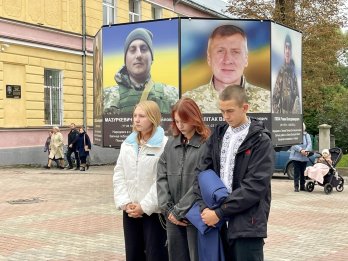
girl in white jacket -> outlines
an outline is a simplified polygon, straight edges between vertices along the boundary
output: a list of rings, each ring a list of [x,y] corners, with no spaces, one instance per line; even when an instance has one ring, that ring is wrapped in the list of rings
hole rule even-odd
[[[164,130],[159,126],[161,119],[160,110],[156,102],[150,101],[141,101],[135,108],[133,115],[133,131],[121,145],[120,153],[114,171],[113,181],[114,191],[114,196],[116,207],[123,210],[123,222],[126,253],[126,261],[142,261],[140,260],[162,261],[168,260],[168,253],[165,246],[166,240],[166,232],[161,225],[160,218],[160,211],[158,205],[156,185],[157,169],[157,164],[168,138],[164,134]]]

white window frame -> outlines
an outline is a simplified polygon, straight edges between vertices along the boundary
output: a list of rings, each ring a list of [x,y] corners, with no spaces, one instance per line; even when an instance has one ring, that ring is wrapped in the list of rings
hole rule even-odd
[[[132,22],[141,21],[140,12],[141,8],[140,3],[140,1],[136,0],[129,0],[129,21]],[[132,3],[132,7],[131,5]]]
[[[152,18],[153,20],[160,19],[163,17],[163,8],[160,7],[156,5],[152,5],[151,8],[151,12]]]
[[[46,125],[54,126],[62,126],[63,120],[63,102],[62,71],[54,69],[44,69],[44,120]]]
[[[106,25],[115,24],[116,22],[116,0],[111,0],[113,3],[110,4],[108,0],[103,0],[103,24]],[[109,17],[111,16],[112,13],[113,17]],[[106,22],[105,19],[105,15],[106,17]]]

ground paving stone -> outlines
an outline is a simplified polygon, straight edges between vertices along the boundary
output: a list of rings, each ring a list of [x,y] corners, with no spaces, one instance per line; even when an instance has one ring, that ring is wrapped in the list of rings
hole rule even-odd
[[[86,172],[53,169],[49,170],[34,168],[0,168],[0,260],[55,260],[59,261],[68,260],[114,260],[121,261],[125,260],[122,221],[122,213],[116,210],[113,200],[112,174],[113,166],[93,166]],[[276,175],[272,180],[272,203],[268,229],[268,237],[265,241],[265,261],[297,261],[348,260],[348,204],[347,189],[340,193],[335,190],[330,195],[326,195],[322,187],[316,186],[313,192],[306,192],[294,193],[291,181],[284,178],[280,175]],[[9,202],[19,200],[30,200],[36,198],[40,199],[37,203],[25,204],[10,204]]]

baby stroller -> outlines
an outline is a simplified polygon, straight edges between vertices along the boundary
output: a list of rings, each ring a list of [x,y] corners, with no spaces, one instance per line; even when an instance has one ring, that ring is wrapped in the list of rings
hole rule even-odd
[[[342,150],[339,148],[330,148],[329,151],[331,155],[332,164],[331,164],[325,160],[327,165],[329,166],[329,170],[327,174],[324,176],[323,183],[321,183],[315,180],[311,180],[307,181],[306,186],[306,190],[311,193],[314,189],[315,185],[319,185],[324,187],[324,192],[329,195],[332,191],[334,187],[335,187],[338,192],[342,192],[344,188],[344,180],[338,173],[335,167],[340,160],[342,156]],[[308,157],[312,156],[314,152],[310,152],[308,156]],[[309,157],[309,159],[313,165],[315,163]],[[322,154],[318,152],[315,152],[321,156],[322,156]]]

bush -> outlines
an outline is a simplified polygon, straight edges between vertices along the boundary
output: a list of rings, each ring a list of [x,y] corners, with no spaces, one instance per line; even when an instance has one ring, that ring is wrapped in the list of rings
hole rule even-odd
[[[348,154],[344,154],[346,155],[343,155],[341,159],[337,165],[337,167],[348,167]]]

